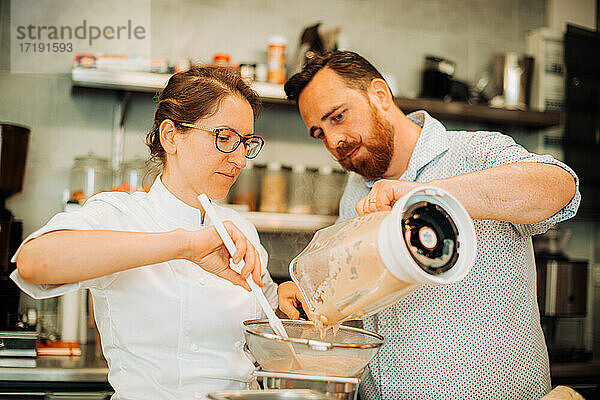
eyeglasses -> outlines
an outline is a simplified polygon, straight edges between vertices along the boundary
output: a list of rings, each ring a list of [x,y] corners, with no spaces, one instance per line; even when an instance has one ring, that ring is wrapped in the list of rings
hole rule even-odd
[[[243,136],[229,128],[217,128],[209,129],[197,125],[186,123],[179,123],[179,125],[186,127],[200,130],[211,133],[215,136],[215,147],[220,151],[224,153],[232,153],[239,147],[240,143],[243,143],[245,148],[245,157],[248,159],[253,159],[258,155],[264,144],[263,138],[256,136]]]

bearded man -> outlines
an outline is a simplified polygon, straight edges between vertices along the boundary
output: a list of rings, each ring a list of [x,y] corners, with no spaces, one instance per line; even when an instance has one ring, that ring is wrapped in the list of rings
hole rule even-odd
[[[296,102],[311,137],[320,140],[345,169],[352,171],[340,203],[340,221],[370,212],[390,209],[394,202],[413,188],[426,184],[446,189],[462,203],[473,219],[476,230],[478,255],[471,271],[460,283],[444,286],[423,286],[406,297],[363,322],[364,328],[383,334],[386,342],[363,375],[360,391],[361,399],[539,399],[550,390],[549,362],[536,299],[536,275],[531,236],[544,232],[554,224],[574,216],[579,204],[578,178],[569,167],[549,156],[530,153],[508,136],[495,132],[449,131],[424,110],[405,115],[397,106],[383,77],[367,60],[353,52],[335,52],[311,59],[302,71],[290,78],[284,87],[288,98]],[[292,318],[297,318],[301,296],[293,283],[285,282],[279,289],[280,310]]]

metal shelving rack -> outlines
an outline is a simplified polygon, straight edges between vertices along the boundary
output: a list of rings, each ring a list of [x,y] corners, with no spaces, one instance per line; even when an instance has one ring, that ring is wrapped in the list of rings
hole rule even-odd
[[[156,93],[166,85],[171,75],[145,72],[121,71],[109,71],[90,68],[73,68],[71,76],[73,87],[106,89],[115,91],[119,100],[114,109],[113,122],[112,168],[117,170],[123,159],[124,125],[132,92]],[[542,128],[558,125],[561,119],[561,114],[557,112],[542,112],[496,109],[481,105],[475,105],[464,103],[446,103],[440,100],[395,98],[395,101],[404,112],[409,112],[424,108],[435,117],[444,119],[473,121],[516,125],[531,128]],[[311,232],[333,224],[336,220],[336,216],[250,212],[241,212],[262,232]],[[253,83],[253,88],[265,103],[280,104],[294,106],[285,97],[282,85],[263,83]]]

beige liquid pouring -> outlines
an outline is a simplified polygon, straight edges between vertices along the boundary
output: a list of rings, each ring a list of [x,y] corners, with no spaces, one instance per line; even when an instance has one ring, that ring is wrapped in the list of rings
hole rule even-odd
[[[377,241],[380,224],[390,212],[378,212],[344,222],[322,230],[313,240],[305,252],[296,258],[295,277],[304,284],[300,285],[308,289],[310,303],[313,307],[310,317],[321,330],[322,337],[326,327],[335,326],[346,320],[361,318],[398,300],[415,288],[414,284],[400,280],[390,273],[380,257]]]

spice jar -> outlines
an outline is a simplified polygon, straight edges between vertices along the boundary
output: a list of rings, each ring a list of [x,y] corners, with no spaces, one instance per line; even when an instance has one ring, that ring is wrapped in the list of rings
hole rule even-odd
[[[90,153],[89,155],[75,158],[70,175],[70,196],[69,201],[82,204],[91,196],[102,191],[107,191],[111,189],[112,173],[108,160],[103,158],[98,157]]]
[[[231,58],[229,54],[225,53],[217,53],[213,55],[213,64],[216,66],[225,67],[229,67]]]
[[[261,194],[260,211],[265,212],[276,212],[281,213],[285,212],[286,208],[287,181],[286,170],[284,170],[279,162],[271,162],[267,164],[267,169],[261,183]]]
[[[311,205],[313,192],[312,185],[312,180],[305,166],[301,164],[298,164],[293,166],[289,181],[288,200],[288,212],[296,214],[311,214]]]
[[[250,85],[255,80],[255,76],[256,64],[246,63],[241,63],[239,66],[240,75],[243,81]]]
[[[279,35],[275,35],[270,38],[267,53],[267,60],[268,70],[267,81],[272,83],[283,84],[285,81],[286,76],[285,63],[285,53],[287,42],[286,37]]]
[[[308,245],[290,264],[290,275],[299,288],[309,309],[311,319],[318,324],[335,325],[347,320],[363,318],[373,314],[404,297],[422,284],[438,285],[456,283],[470,271],[476,255],[476,238],[473,223],[463,206],[446,191],[432,187],[421,187],[410,192],[395,203],[392,211],[371,213],[319,230]]]
[[[138,191],[143,191],[148,183],[149,179],[147,171],[148,171],[146,160],[139,158],[125,162],[124,162],[119,170],[120,185],[114,190],[132,193]]]
[[[246,167],[241,171],[233,187],[233,197],[232,204],[247,205],[249,211],[257,211],[258,199],[258,176],[257,169],[252,161],[247,161]]]

